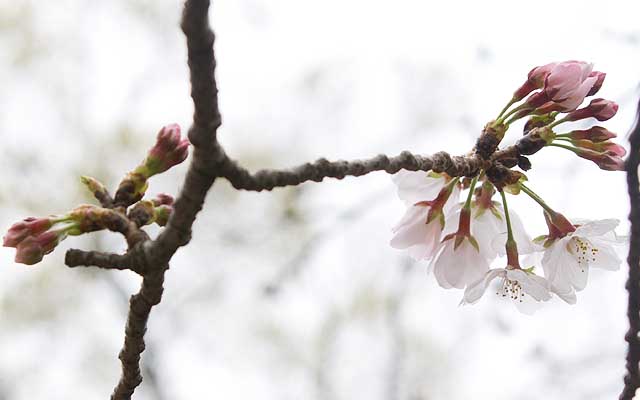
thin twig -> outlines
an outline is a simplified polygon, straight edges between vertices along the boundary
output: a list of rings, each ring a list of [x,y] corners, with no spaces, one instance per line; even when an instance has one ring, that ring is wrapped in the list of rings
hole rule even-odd
[[[629,400],[634,398],[636,390],[640,387],[640,374],[639,370],[640,354],[640,340],[638,336],[640,329],[640,192],[638,176],[638,167],[640,163],[640,103],[635,126],[630,135],[630,153],[626,162],[627,182],[630,201],[630,211],[629,218],[631,225],[631,233],[628,258],[629,272],[626,288],[628,292],[628,302],[627,315],[629,322],[629,328],[624,339],[628,342],[628,349],[626,359],[626,368],[627,372],[624,378],[624,387],[619,400]]]
[[[255,191],[270,190],[276,187],[293,186],[308,181],[320,182],[327,177],[342,179],[347,176],[360,176],[375,171],[384,171],[391,174],[395,173],[402,169],[414,171],[418,170],[440,172],[445,172],[452,176],[473,176],[487,163],[476,156],[451,156],[445,152],[441,152],[428,156],[415,155],[406,151],[395,157],[389,157],[385,155],[379,155],[369,159],[348,161],[332,161],[322,158],[312,163],[308,163],[292,168],[279,170],[271,169],[264,169],[252,174],[233,160],[226,158],[221,168],[221,174],[231,183],[234,188]]]
[[[65,264],[71,268],[82,266],[88,267],[92,266],[100,268],[109,269],[128,270],[133,267],[131,256],[127,254],[122,255],[118,254],[95,251],[86,251],[75,249],[69,249],[66,254],[65,259]]]

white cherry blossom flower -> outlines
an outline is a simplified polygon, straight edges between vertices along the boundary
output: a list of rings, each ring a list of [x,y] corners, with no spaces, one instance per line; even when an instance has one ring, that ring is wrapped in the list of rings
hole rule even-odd
[[[431,176],[422,171],[413,172],[403,170],[392,177],[398,186],[398,196],[408,204],[408,208],[403,217],[393,229],[394,236],[389,244],[396,249],[407,249],[410,256],[417,260],[432,258],[436,251],[440,242],[442,231],[445,225],[446,218],[458,203],[460,189],[457,184],[447,187],[446,179],[442,176]]]
[[[461,242],[459,237],[451,236],[442,243],[438,253],[432,262],[432,267],[435,278],[440,286],[447,289],[452,288],[462,289],[469,284],[478,280],[489,270],[489,262],[480,253],[475,242],[467,237],[462,237]]]
[[[585,288],[588,278],[589,268],[594,267],[609,270],[616,270],[620,268],[621,260],[613,246],[622,243],[623,239],[616,238],[614,230],[620,221],[613,219],[589,221],[577,226],[574,232],[569,232],[564,236],[556,239],[551,242],[547,241],[542,262],[544,273],[551,285],[551,290],[570,304],[575,302],[575,291],[579,291]]]
[[[398,197],[405,202],[406,206],[411,206],[419,202],[432,200],[436,198],[439,193],[447,183],[445,176],[431,172],[401,170],[393,175],[391,179],[396,184],[397,188]]]
[[[441,222],[440,218],[435,218],[428,222],[427,221],[431,207],[425,204],[418,204],[409,207],[403,217],[393,229],[394,235],[390,242],[391,247],[398,249],[407,249],[410,256],[417,260],[431,258],[440,243],[443,226]]]
[[[498,296],[512,300],[521,312],[529,314],[534,311],[531,303],[546,301],[550,299],[549,282],[544,278],[539,276],[527,270],[508,267],[489,270],[485,275],[475,282],[467,286],[461,304],[474,304],[481,298],[493,280],[497,278],[501,278],[501,282],[496,292]]]

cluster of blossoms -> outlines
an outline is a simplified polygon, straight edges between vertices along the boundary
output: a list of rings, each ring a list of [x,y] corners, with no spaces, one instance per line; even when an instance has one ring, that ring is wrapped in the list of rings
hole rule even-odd
[[[16,248],[15,262],[30,265],[40,262],[46,254],[51,253],[59,243],[69,236],[76,236],[86,233],[106,229],[127,234],[131,223],[138,227],[155,223],[160,226],[165,226],[173,210],[174,197],[166,194],[159,194],[151,200],[142,200],[148,186],[148,179],[152,176],[163,172],[185,160],[188,155],[189,140],[181,137],[179,125],[173,124],[162,128],[158,134],[156,142],[142,163],[126,175],[112,199],[104,185],[94,178],[85,176],[81,177],[81,181],[100,202],[102,206],[88,205],[81,205],[64,215],[36,218],[30,217],[12,225],[3,238],[3,246]]]
[[[623,170],[625,149],[611,141],[616,135],[601,127],[557,133],[557,128],[561,123],[589,118],[605,121],[614,116],[618,107],[613,101],[597,98],[582,108],[578,108],[586,98],[597,93],[604,81],[605,73],[592,70],[592,64],[578,61],[568,61],[535,67],[496,119],[488,123],[474,150],[474,154],[486,161],[485,166],[473,177],[455,177],[432,171],[401,171],[393,177],[400,198],[408,207],[406,213],[393,230],[392,247],[407,250],[413,258],[428,261],[438,284],[444,288],[464,289],[462,304],[476,303],[494,280],[498,280],[496,294],[514,300],[520,311],[529,312],[532,304],[549,300],[555,295],[570,304],[576,303],[576,292],[586,287],[589,267],[617,270],[621,262],[614,248],[623,242],[614,233],[618,220],[582,221],[570,220],[552,208],[525,184],[526,176],[521,172],[510,169],[517,166],[526,171],[532,166],[527,157],[547,146],[563,148],[593,162],[604,170]],[[514,195],[524,193],[540,204],[549,232],[532,240],[525,230],[522,221],[507,205],[506,193]],[[497,151],[500,142],[513,122],[526,117],[524,136],[509,150]],[[495,260],[506,255],[506,263],[500,268],[489,268]],[[501,202],[492,200],[496,193],[500,194]],[[463,203],[461,197],[463,190],[468,190]],[[541,265],[543,276],[535,267]]]

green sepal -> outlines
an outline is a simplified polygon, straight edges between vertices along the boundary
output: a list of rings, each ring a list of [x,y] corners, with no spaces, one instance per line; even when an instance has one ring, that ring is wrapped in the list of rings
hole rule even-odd
[[[435,220],[438,217],[442,227],[444,227],[445,222],[444,221],[444,214],[441,210],[433,208],[431,208],[428,213],[427,219],[425,223],[428,224]]]
[[[503,220],[503,216],[502,215],[497,208],[498,207],[491,207],[491,209],[490,209],[493,215],[499,220]]]
[[[520,187],[520,183],[528,181],[528,180],[527,176],[523,173],[522,172],[520,177],[516,183],[509,185],[507,185],[502,189],[506,192],[512,195],[516,195],[520,194],[521,189]]]
[[[547,239],[548,235],[541,235],[532,239],[533,242],[538,244],[542,244]]]
[[[465,236],[457,235],[456,234],[454,246],[454,251],[461,245],[465,238]]]
[[[472,236],[468,236],[467,238],[474,248],[479,252],[479,245],[476,239]]]

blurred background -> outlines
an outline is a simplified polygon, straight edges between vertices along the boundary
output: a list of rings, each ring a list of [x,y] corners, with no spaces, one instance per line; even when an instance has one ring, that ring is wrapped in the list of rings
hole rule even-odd
[[[163,302],[152,311],[143,358],[143,381],[135,399],[380,399],[397,400],[478,399],[614,399],[621,390],[625,351],[626,265],[613,274],[594,269],[575,307],[553,300],[532,316],[521,315],[513,306],[487,294],[477,305],[458,307],[462,292],[439,289],[423,264],[388,246],[392,228],[405,211],[387,174],[375,173],[356,179],[332,180],[262,193],[237,192],[221,179],[215,184],[196,223],[192,243],[178,251],[167,274]],[[532,3],[403,1],[225,0],[214,3],[211,17],[217,36],[218,79],[223,125],[218,136],[230,155],[252,169],[291,166],[321,157],[349,159],[409,151],[426,154],[442,150],[458,155],[470,150],[484,123],[495,117],[533,66],[568,59],[588,60],[608,75],[599,95],[619,102],[619,115],[604,125],[624,139],[634,120],[640,69],[639,6],[627,1],[541,1]],[[0,0],[0,230],[25,217],[64,213],[76,205],[93,201],[80,183],[79,175],[92,175],[112,187],[143,158],[161,126],[177,121],[186,131],[192,114],[184,38],[179,28],[181,1],[119,0],[100,2],[69,0],[49,2]],[[66,267],[63,262],[66,247],[122,252],[126,243],[114,234],[98,233],[69,239],[35,268],[13,264],[14,249],[0,248],[0,399],[107,399],[121,372],[117,355],[122,343],[128,296],[138,289],[139,280],[133,273]],[[618,234],[628,234],[625,174],[605,172],[561,149],[549,148],[533,156],[530,186],[568,217],[621,219]],[[530,199],[517,197],[509,205],[521,215],[532,238],[546,232],[540,210]],[[187,163],[151,180],[149,193],[178,193]],[[505,140],[515,142],[520,125]]]

